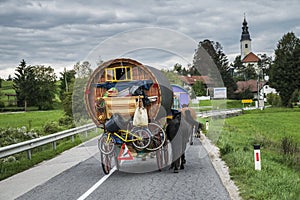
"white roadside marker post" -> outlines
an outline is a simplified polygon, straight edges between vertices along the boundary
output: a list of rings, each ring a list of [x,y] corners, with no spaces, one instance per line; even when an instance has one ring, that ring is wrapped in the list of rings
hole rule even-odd
[[[261,170],[261,161],[260,150],[260,146],[259,144],[255,144],[254,147],[254,158],[255,170]]]
[[[209,123],[210,122],[206,121],[206,130],[210,129],[209,128]]]

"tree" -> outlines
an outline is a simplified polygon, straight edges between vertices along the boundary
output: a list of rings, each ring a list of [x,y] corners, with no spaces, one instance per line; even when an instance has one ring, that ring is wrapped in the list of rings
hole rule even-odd
[[[37,87],[36,88],[35,94],[36,98],[35,105],[37,105],[40,111],[41,110],[45,110],[52,109],[53,107],[53,99],[55,98],[55,94],[57,89],[56,84],[56,76],[54,72],[54,69],[49,66],[48,67],[42,66],[35,66],[34,69],[33,67],[36,80]]]
[[[176,72],[178,74],[182,74],[182,65],[178,63],[177,62],[174,66],[174,72]]]
[[[193,85],[192,88],[196,96],[204,96],[206,95],[206,91],[204,83],[201,83],[203,82],[197,80]]]
[[[201,76],[201,72],[200,74],[199,70],[196,70],[198,69],[194,66],[192,66],[188,71],[189,74],[194,76],[198,76],[197,75]]]
[[[216,71],[217,69],[213,67],[217,65],[216,64],[214,60],[216,52],[210,40],[204,40],[203,42],[199,42],[198,47],[194,55],[193,66],[198,70],[201,75],[211,77],[211,79],[216,79],[213,81],[217,82],[217,81],[220,77],[218,76],[218,72],[220,71]],[[215,83],[218,85],[221,83],[217,83]]]
[[[78,123],[82,120],[85,120],[90,119],[86,110],[84,96],[85,96],[86,88],[86,84],[88,80],[88,79],[92,72],[91,65],[88,61],[84,61],[81,65],[79,61],[74,65],[74,69],[76,73],[76,76],[73,89],[72,98],[72,102],[71,102],[74,120]]]
[[[15,78],[13,79],[14,85],[13,83],[13,88],[15,89],[17,97],[17,105],[21,107],[22,106],[24,106],[25,111],[27,110],[27,106],[33,105],[35,100],[35,94],[37,85],[34,73],[33,67],[31,66],[26,66],[26,63],[23,58],[20,64],[16,69]]]
[[[76,73],[78,79],[79,78],[88,78],[91,74],[92,72],[91,65],[88,61],[84,61],[82,64],[79,62],[78,62],[74,65],[74,69]]]
[[[211,41],[209,40],[205,40],[202,42],[200,42],[201,45],[207,52],[211,57],[216,65],[218,69],[224,84],[224,85],[227,89],[227,97],[230,98],[234,98],[234,92],[237,88],[237,86],[231,75],[231,71],[227,57],[223,51],[223,49],[220,43]]]
[[[66,115],[72,118],[73,117],[72,106],[72,97],[75,78],[76,73],[74,69],[66,71],[66,69],[61,73],[62,77],[60,79],[61,84],[60,85],[60,98],[63,104],[63,107],[65,114]]]
[[[242,63],[241,58],[240,54],[239,56],[236,57],[234,61],[231,65],[234,69],[236,72],[235,78],[234,76],[235,81],[246,81],[252,79],[256,79],[257,77],[257,73],[256,75],[255,69],[253,65],[254,64],[249,64],[246,66]]]
[[[7,81],[12,81],[13,80],[11,76],[12,75],[8,75]]]
[[[235,72],[234,77],[235,81],[240,81],[244,80],[244,76],[243,72],[245,67],[244,66],[241,60],[241,56],[239,55],[240,56],[236,56],[234,61],[230,65],[233,69]]]
[[[180,76],[172,71],[161,70],[161,71],[169,81],[171,85],[172,84],[176,84],[178,85],[183,86],[183,81],[178,77]]]
[[[300,39],[296,37],[293,32],[289,32],[283,36],[277,45],[277,49],[275,51],[275,58],[273,63],[270,68],[270,86],[274,88],[279,92],[283,106],[291,106],[291,99],[292,95],[295,90],[300,88],[300,79],[299,81],[300,73]]]
[[[61,72],[60,83],[59,87],[60,89],[60,98],[62,102],[64,99],[64,93],[67,93],[72,92],[73,88],[71,87],[73,84],[75,79],[75,75],[76,73],[74,69],[70,70],[68,70],[64,69],[64,72]]]
[[[73,117],[72,104],[72,92],[65,92],[63,102],[62,100],[63,106],[63,107],[65,114],[66,115],[70,117]]]
[[[261,54],[263,55],[258,55],[260,56],[260,60],[258,62],[258,66],[262,71],[262,73],[263,71],[262,76],[267,75],[269,75],[269,71],[272,64],[272,57],[270,56],[265,55],[267,54]],[[264,79],[264,77],[261,78]]]
[[[292,94],[291,99],[290,101],[292,102],[290,103],[297,104],[297,102],[299,102],[300,93],[300,89],[296,89]]]
[[[257,74],[256,72],[253,64],[248,64],[244,69],[243,73],[244,75],[244,80],[247,81],[245,80],[257,79]]]

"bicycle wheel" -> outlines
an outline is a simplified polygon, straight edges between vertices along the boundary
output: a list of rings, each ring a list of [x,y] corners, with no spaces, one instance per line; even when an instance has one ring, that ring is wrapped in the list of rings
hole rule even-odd
[[[143,149],[147,147],[150,144],[151,136],[150,132],[146,129],[142,128],[134,128],[132,133],[138,137],[133,136],[133,138],[135,141],[132,142],[133,146],[139,149]],[[137,140],[135,140],[136,138]],[[138,139],[139,138],[141,139]]]
[[[160,149],[164,144],[166,140],[166,134],[165,132],[159,124],[155,123],[149,123],[148,126],[148,128],[151,133],[151,140],[150,145],[145,149],[152,151],[154,151]]]
[[[107,133],[103,133],[101,137],[99,138],[98,143],[98,147],[101,153],[105,154],[107,154],[105,155],[110,154],[114,151],[115,147],[115,142],[113,138],[112,137],[108,137],[108,134]]]
[[[103,152],[100,152],[101,162],[101,164],[104,174],[109,174],[110,171],[112,167],[111,166],[111,155],[102,153]]]

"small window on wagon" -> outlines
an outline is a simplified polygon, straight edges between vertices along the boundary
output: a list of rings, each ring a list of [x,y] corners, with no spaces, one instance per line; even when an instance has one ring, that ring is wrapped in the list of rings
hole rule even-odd
[[[117,82],[122,81],[131,81],[132,79],[132,67],[130,66],[119,66],[121,67],[107,68],[106,71],[106,80],[109,81]]]

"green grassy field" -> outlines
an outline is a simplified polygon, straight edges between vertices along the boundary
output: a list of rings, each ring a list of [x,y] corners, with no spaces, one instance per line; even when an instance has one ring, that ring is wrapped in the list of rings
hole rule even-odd
[[[50,111],[44,111],[28,112],[8,113],[0,113],[0,127],[3,128],[16,127],[20,127],[24,126],[30,129],[30,128],[39,129],[47,122],[52,121],[59,121],[57,120],[64,116],[64,114],[63,110],[52,110]]]
[[[300,136],[299,132],[300,128],[300,109],[273,109],[248,111],[243,115],[236,117],[226,119],[219,139],[217,145],[220,149],[222,159],[226,162],[230,169],[230,173],[231,177],[239,188],[241,195],[243,199],[298,199],[300,195]],[[262,170],[258,171],[254,170],[253,144],[261,144],[261,154]]]

